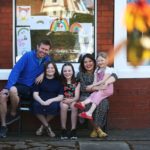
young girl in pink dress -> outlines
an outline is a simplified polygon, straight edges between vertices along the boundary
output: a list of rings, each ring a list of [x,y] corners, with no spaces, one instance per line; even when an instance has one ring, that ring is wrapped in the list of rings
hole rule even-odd
[[[93,84],[88,86],[88,88],[92,88],[90,89],[97,87],[99,90],[92,93],[88,98],[81,102],[77,102],[75,105],[76,108],[83,110],[87,104],[92,103],[91,107],[87,112],[83,112],[79,114],[80,117],[85,118],[90,120],[94,120],[93,119],[92,115],[97,106],[99,105],[101,101],[107,97],[111,96],[113,93],[113,84],[109,84],[108,86],[106,80],[110,77],[113,72],[113,69],[107,66],[108,62],[107,54],[104,52],[100,52],[97,58],[97,68],[95,72],[94,79],[94,80]]]

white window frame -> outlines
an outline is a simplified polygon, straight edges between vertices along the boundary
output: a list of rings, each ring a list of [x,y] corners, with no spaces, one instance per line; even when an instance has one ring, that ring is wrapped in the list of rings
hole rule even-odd
[[[12,23],[13,28],[11,29],[13,29],[12,34],[12,40],[13,50],[12,48],[13,52],[12,51],[13,56],[12,54],[13,66],[15,63],[15,37],[14,39],[15,35],[15,8],[16,10],[15,5],[15,0],[12,0],[12,6],[13,10],[12,17],[13,22]],[[96,49],[97,51],[97,23],[96,25],[97,21],[97,0],[95,0],[95,56],[97,52]],[[7,80],[11,71],[11,67],[10,69],[0,69],[0,80]],[[76,73],[78,72],[79,68],[79,63],[72,63],[74,67]],[[60,71],[62,67],[63,63],[57,63],[58,70]]]
[[[127,63],[127,58],[126,47],[123,47],[115,57],[114,60],[114,67],[119,78],[149,78],[150,76],[150,66],[142,66],[134,67]],[[127,39],[127,31],[124,25],[123,24],[123,19],[124,11],[126,7],[127,3],[127,0],[115,0],[114,20],[114,44],[115,46],[122,41]]]

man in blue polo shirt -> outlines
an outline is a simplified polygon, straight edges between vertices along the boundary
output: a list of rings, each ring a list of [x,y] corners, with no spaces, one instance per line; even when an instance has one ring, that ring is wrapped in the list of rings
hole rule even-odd
[[[8,81],[5,87],[0,93],[0,116],[1,122],[0,133],[0,137],[4,139],[7,135],[7,125],[8,125],[19,119],[19,115],[17,113],[17,108],[21,97],[22,98],[30,98],[32,94],[32,87],[35,82],[39,83],[42,79],[43,72],[45,63],[51,60],[51,59],[48,55],[49,51],[51,47],[50,41],[46,39],[42,39],[37,45],[37,49],[31,51],[24,54],[15,65],[12,70],[9,76]],[[8,116],[7,111],[7,106],[8,98],[10,98],[11,108],[10,113]]]

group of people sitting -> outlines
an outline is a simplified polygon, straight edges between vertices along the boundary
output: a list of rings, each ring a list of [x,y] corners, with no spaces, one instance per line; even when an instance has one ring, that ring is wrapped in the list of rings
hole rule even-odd
[[[55,133],[52,130],[50,124],[52,124],[52,120],[55,116],[60,114],[62,132],[61,133],[61,139],[77,139],[76,130],[78,115],[81,123],[83,119],[88,119],[91,123],[93,127],[93,131],[91,132],[90,137],[97,137],[102,138],[108,135],[103,131],[103,127],[105,126],[107,118],[107,113],[109,106],[107,98],[108,97],[113,94],[113,83],[118,78],[111,68],[107,66],[108,62],[107,54],[104,52],[99,53],[96,60],[91,54],[84,54],[80,62],[79,72],[76,74],[73,65],[70,63],[66,63],[62,66],[61,73],[58,72],[57,66],[52,60],[48,54],[51,47],[50,41],[46,39],[42,39],[37,45],[36,49],[31,51],[24,54],[15,65],[12,70],[9,76],[8,81],[5,87],[1,90],[0,95],[0,117],[1,121],[0,132],[0,137],[3,138],[7,137],[8,125],[19,119],[19,114],[17,110],[22,99],[30,99],[32,103],[31,111],[38,119],[41,123],[40,128],[36,130],[36,135],[43,135],[46,130],[47,135],[51,137],[55,137]],[[66,127],[68,110],[69,108],[71,111],[71,128],[69,133]],[[8,109],[8,104],[10,104],[10,109]]]

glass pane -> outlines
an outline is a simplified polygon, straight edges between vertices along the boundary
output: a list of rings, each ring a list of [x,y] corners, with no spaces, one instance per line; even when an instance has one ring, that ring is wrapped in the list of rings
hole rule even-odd
[[[38,41],[42,38],[49,38],[52,43],[52,49],[50,50],[50,54],[55,61],[60,63],[61,62],[78,62],[81,55],[85,53],[94,53],[95,45],[94,46],[95,40],[95,1],[93,0],[35,0],[16,0],[16,21],[15,25],[16,31],[16,60],[18,60],[26,51],[30,51],[31,49],[35,49]]]

